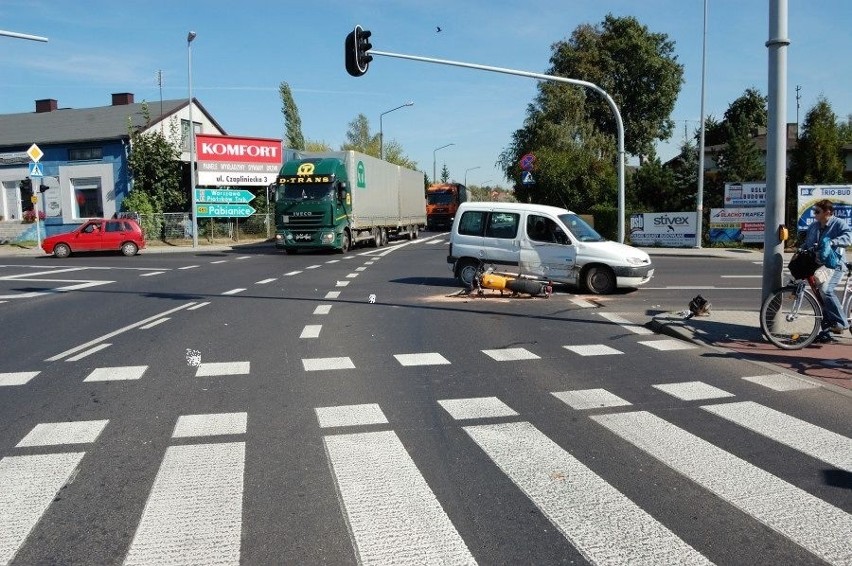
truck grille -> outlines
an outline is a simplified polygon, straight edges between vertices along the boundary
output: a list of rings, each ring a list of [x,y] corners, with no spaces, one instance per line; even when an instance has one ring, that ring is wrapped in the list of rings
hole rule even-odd
[[[286,215],[282,218],[283,226],[290,229],[311,229],[318,228],[323,226],[323,215],[319,214],[314,216],[291,216]]]

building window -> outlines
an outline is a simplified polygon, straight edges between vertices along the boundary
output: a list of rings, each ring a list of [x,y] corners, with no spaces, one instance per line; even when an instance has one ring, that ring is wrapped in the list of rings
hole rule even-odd
[[[71,186],[73,191],[75,218],[79,219],[92,218],[98,218],[103,216],[102,192],[101,179],[96,177],[86,178],[71,179]]]
[[[185,120],[181,119],[181,147],[183,151],[189,151],[189,120]],[[201,124],[194,121],[194,129],[196,135],[201,133]]]
[[[69,161],[83,161],[100,160],[103,156],[102,147],[91,147],[87,148],[77,148],[69,149]]]

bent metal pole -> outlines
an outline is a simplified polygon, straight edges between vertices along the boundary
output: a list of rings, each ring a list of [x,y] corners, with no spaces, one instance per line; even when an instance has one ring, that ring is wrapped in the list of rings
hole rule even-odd
[[[624,128],[622,118],[617,106],[609,94],[600,87],[590,82],[562,77],[498,67],[480,65],[476,64],[380,51],[370,50],[368,54],[453,66],[468,68],[526,77],[541,80],[560,82],[581,86],[594,90],[604,98],[611,108],[615,116],[618,134],[617,146],[618,156],[617,161],[618,183],[618,241],[624,244],[625,234],[625,190],[624,181],[625,167]]]

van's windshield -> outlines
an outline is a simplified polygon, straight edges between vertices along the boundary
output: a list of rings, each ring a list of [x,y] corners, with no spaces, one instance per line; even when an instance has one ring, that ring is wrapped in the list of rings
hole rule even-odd
[[[580,217],[573,213],[559,215],[560,219],[576,238],[582,242],[601,242],[607,240],[599,234],[587,223]]]

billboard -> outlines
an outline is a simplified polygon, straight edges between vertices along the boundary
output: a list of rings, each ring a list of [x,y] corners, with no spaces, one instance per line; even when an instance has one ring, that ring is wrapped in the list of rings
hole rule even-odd
[[[632,244],[640,246],[682,247],[693,247],[697,245],[696,230],[696,212],[665,212],[663,213],[640,213],[631,215],[630,224],[630,239]]]
[[[202,186],[267,186],[275,181],[282,164],[282,151],[281,140],[277,139],[225,136],[202,134],[196,134],[196,142],[198,167],[197,172],[197,185]]]
[[[852,185],[800,185],[796,188],[798,193],[797,206],[797,229],[804,232],[815,219],[812,212],[813,205],[820,200],[827,199],[834,203],[834,216],[845,219],[848,225],[852,226]]]
[[[711,243],[729,243],[733,242],[748,243],[763,243],[765,228],[765,207],[756,208],[712,208],[710,213],[708,238]]]
[[[728,208],[745,207],[764,207],[766,204],[766,181],[759,182],[749,182],[725,183],[724,192],[724,207]]]

